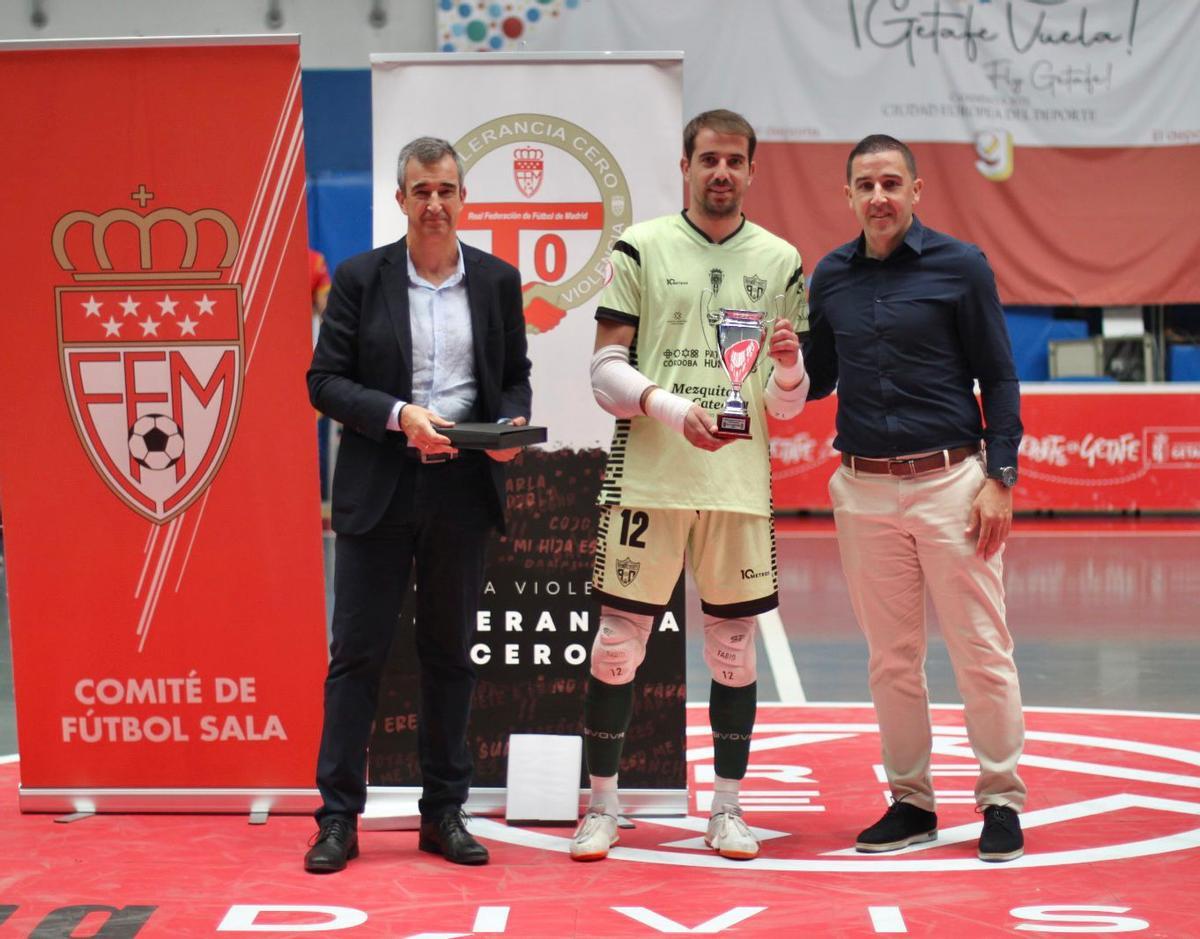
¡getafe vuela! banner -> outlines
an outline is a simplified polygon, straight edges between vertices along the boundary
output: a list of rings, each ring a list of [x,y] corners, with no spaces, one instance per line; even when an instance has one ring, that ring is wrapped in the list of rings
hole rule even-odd
[[[624,0],[590,3],[545,0],[506,6],[506,13],[491,18],[476,4],[438,3],[437,41],[442,52],[676,48],[687,50],[686,115],[722,105],[743,113],[758,131],[757,176],[746,202],[747,216],[798,246],[809,273],[824,254],[859,232],[843,196],[846,157],[854,143],[869,133],[887,133],[912,144],[925,185],[918,211],[925,223],[977,244],[988,254],[1005,304],[1090,306],[1196,302],[1200,297],[1200,237],[1190,215],[1200,190],[1193,168],[1200,152],[1200,58],[1191,54],[1200,36],[1200,8],[1194,3],[1136,0],[853,0],[803,3],[767,2],[738,5],[737,29],[712,30],[730,18],[724,0],[692,0],[687,5]],[[609,102],[623,100],[599,85],[591,95]]]
[[[309,808],[311,784],[324,661],[324,607],[313,418],[302,387],[309,341],[299,56],[296,38],[0,44],[0,118],[23,133],[0,152],[0,171],[10,182],[0,243],[11,276],[0,318],[0,472],[24,809]]]

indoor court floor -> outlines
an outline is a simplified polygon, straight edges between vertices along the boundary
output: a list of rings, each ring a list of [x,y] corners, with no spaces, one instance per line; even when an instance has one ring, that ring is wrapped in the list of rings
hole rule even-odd
[[[853,836],[886,807],[875,726],[865,681],[866,649],[850,610],[829,518],[781,519],[777,536],[782,585],[780,616],[760,629],[760,711],[743,803],[764,844],[758,860],[742,863],[716,858],[701,842],[713,778],[704,696],[709,682],[697,642],[689,641],[689,817],[637,821],[605,862],[581,866],[566,859],[567,828],[510,828],[495,818],[472,819],[472,829],[493,851],[490,866],[464,870],[417,851],[413,832],[365,832],[360,856],[343,874],[314,878],[300,870],[311,819],[277,815],[261,826],[235,816],[96,816],[69,824],[17,811],[18,768],[6,599],[0,598],[0,936],[155,936],[264,935],[591,937],[664,935],[969,937],[1037,935],[1200,937],[1200,518],[1018,518],[1006,554],[1007,602],[1027,714],[1027,743],[1021,771],[1030,788],[1026,857],[1008,864],[985,865],[973,855],[979,826],[970,791],[975,772],[951,671],[931,612],[928,672],[933,712],[939,840],[884,856],[857,855]]]

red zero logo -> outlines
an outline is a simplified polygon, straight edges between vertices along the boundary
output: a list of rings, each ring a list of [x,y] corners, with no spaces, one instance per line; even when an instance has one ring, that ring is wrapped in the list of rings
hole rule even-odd
[[[714,775],[710,732],[703,707],[689,709],[689,817],[638,819],[636,831],[624,834],[606,863],[619,861],[760,872],[815,872],[866,874],[936,871],[983,875],[1023,868],[1044,868],[1041,879],[1057,876],[1065,883],[1091,865],[1197,849],[1200,838],[1200,716],[1027,708],[1026,746],[1019,768],[1031,794],[1021,818],[1026,837],[1026,856],[1001,865],[983,863],[975,856],[980,824],[972,791],[979,768],[967,739],[961,708],[941,706],[933,708],[933,778],[938,799],[939,833],[937,840],[885,855],[858,854],[852,846],[857,832],[877,819],[888,804],[873,710],[869,706],[843,705],[760,707],[748,773],[742,785],[742,805],[763,844],[759,858],[750,862],[725,861],[704,846],[702,838],[711,804]],[[524,830],[478,819],[471,830],[491,840],[566,853],[570,835]]]
[[[458,222],[460,231],[479,233],[478,245],[520,268],[525,280],[525,319],[531,332],[546,332],[558,324],[567,311],[594,299],[611,275],[607,260],[611,248],[632,219],[632,204],[626,179],[614,156],[588,129],[553,115],[512,113],[477,126],[454,143],[469,174],[465,185],[470,195]]]

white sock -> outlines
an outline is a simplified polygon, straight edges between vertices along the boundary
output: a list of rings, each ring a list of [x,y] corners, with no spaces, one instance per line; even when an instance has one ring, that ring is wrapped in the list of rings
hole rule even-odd
[[[711,814],[715,815],[725,811],[730,808],[740,809],[739,796],[741,780],[727,779],[716,775],[715,780]]]
[[[618,792],[618,776],[603,777],[590,775],[591,797],[589,810],[617,817],[621,814]]]

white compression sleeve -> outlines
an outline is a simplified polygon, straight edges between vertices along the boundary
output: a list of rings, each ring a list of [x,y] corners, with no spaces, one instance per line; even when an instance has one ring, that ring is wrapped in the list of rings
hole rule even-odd
[[[768,380],[764,392],[764,406],[769,414],[778,419],[789,419],[795,417],[803,410],[810,385],[810,380],[804,365],[802,353],[798,353],[796,365],[786,368],[777,366]],[[778,382],[790,384],[799,380],[795,388],[784,390]]]
[[[685,421],[693,405],[691,400],[668,392],[661,388],[655,388],[646,399],[646,411],[647,415],[659,421],[665,425],[682,434]]]
[[[619,418],[626,418],[642,415],[641,399],[646,390],[653,386],[652,382],[629,364],[630,347],[614,344],[597,349],[591,361],[590,372],[593,394],[598,404],[607,412]]]
[[[682,433],[685,420],[692,406],[691,401],[654,386],[653,382],[629,364],[630,349],[626,346],[615,344],[596,349],[591,362],[591,383],[595,399],[605,411],[619,418],[635,417],[643,414],[642,398],[647,389],[654,389],[646,399],[645,414]]]

